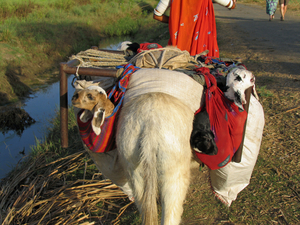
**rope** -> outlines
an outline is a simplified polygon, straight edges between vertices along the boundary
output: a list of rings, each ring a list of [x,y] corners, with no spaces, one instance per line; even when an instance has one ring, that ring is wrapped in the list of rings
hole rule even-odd
[[[110,67],[114,67],[125,64],[131,64],[135,65],[135,61],[142,56],[149,54],[157,68],[161,69],[165,60],[166,55],[169,51],[183,53],[180,49],[169,47],[164,47],[166,48],[153,49],[141,52],[132,57],[130,60],[126,54],[122,54],[122,55],[110,52],[103,51],[94,49],[90,49],[82,51],[77,54],[70,57],[70,60],[76,59],[80,62],[77,68],[75,76],[78,80],[79,76],[78,71],[80,67],[92,67],[97,68]],[[199,56],[207,54],[208,50],[194,56],[188,56],[188,60],[191,64],[186,66],[185,68],[180,68],[174,69],[184,73],[192,77],[199,83],[202,85],[205,85],[205,80],[200,76],[196,74],[193,70],[195,64],[203,67],[214,68],[214,65],[207,65],[197,60]],[[153,53],[157,51],[162,52],[159,59],[156,58]],[[123,71],[118,71],[118,77],[122,72]]]
[[[164,54],[168,51],[172,51],[175,52],[173,51],[182,52],[180,53],[185,52],[181,50],[176,48],[170,47],[165,47],[163,48],[152,49],[145,51],[143,51],[136,55],[131,59],[129,59],[131,60],[127,63],[134,64],[132,63],[136,61],[136,58],[141,57],[141,55],[148,54],[152,56],[150,57],[153,57],[152,52],[159,51],[163,51],[163,55]],[[190,56],[189,59],[190,62],[193,62],[198,63],[196,59],[194,58],[196,57]],[[158,61],[156,60],[155,60],[156,62]]]
[[[165,49],[162,54],[159,66],[159,70],[160,69],[162,68],[162,63],[164,60],[164,58],[166,51]]]
[[[101,51],[93,49],[87,49],[89,50],[82,51],[77,54],[70,57],[70,60],[76,59],[79,60],[80,64],[79,63],[78,68],[81,67],[114,67],[122,64],[126,64],[128,63],[125,55],[122,55],[109,52]]]

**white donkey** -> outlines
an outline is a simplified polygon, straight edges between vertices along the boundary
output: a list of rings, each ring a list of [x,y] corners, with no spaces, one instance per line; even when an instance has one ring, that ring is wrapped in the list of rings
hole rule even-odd
[[[200,105],[203,87],[184,74],[178,72],[154,69],[139,70],[132,75],[127,93],[125,95],[125,102],[120,115],[117,136],[117,147],[121,162],[127,173],[129,185],[133,191],[133,196],[136,204],[142,216],[143,224],[152,225],[158,225],[157,204],[158,197],[162,204],[162,224],[175,225],[180,223],[181,217],[183,210],[183,204],[188,188],[190,180],[190,166],[192,155],[190,144],[190,135],[192,131],[193,125],[194,112]],[[160,78],[170,82],[164,82],[162,89],[158,92],[147,93],[147,86],[157,86],[155,84]],[[174,97],[171,92],[177,92],[178,97]],[[148,85],[140,88],[140,86],[146,83]],[[165,94],[169,90],[171,94]],[[189,108],[189,104],[195,105]],[[195,91],[197,94],[190,94]],[[149,79],[144,80],[145,76]],[[140,79],[145,82],[139,82]],[[139,91],[134,88],[138,87]]]
[[[190,137],[193,126],[194,113],[201,104],[203,91],[202,86],[197,83],[189,77],[178,72],[152,69],[138,71],[132,75],[127,93],[125,95],[125,102],[120,115],[117,136],[117,147],[121,162],[127,173],[127,177],[136,203],[142,216],[143,224],[152,225],[158,224],[157,213],[157,200],[160,199],[162,206],[162,219],[161,224],[168,225],[176,225],[180,223],[181,217],[183,210],[183,203],[189,186],[190,178],[190,168],[192,156],[192,152],[190,144]],[[228,88],[227,92],[233,95],[228,97],[238,97],[239,104],[246,88],[254,85],[254,76],[248,71],[238,70],[229,74],[227,81]],[[147,87],[154,87],[151,93],[147,93]],[[161,85],[164,83],[162,89],[158,90],[157,86]],[[161,79],[165,79],[163,83]]]
[[[159,198],[162,206],[162,219],[161,224],[168,225],[176,225],[180,224],[184,201],[190,182],[190,168],[192,157],[192,150],[190,144],[190,137],[193,127],[194,112],[203,104],[203,87],[191,78],[183,73],[173,71],[156,69],[139,69],[131,77],[119,118],[116,140],[118,149],[107,153],[93,153],[87,149],[100,171],[123,189],[129,197],[133,197],[142,217],[144,225],[158,225],[157,201]],[[244,77],[241,80],[248,79],[253,79],[253,75]],[[238,79],[232,79],[236,82],[242,82]]]

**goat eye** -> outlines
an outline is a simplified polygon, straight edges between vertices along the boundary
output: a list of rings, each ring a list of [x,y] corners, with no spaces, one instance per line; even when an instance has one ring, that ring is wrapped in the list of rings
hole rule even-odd
[[[78,95],[79,96],[77,92],[76,94],[73,95],[72,99],[75,99],[73,100],[78,99]]]
[[[90,94],[87,95],[88,99],[93,100],[93,96]]]
[[[237,81],[242,81],[242,79],[239,75],[234,79]]]

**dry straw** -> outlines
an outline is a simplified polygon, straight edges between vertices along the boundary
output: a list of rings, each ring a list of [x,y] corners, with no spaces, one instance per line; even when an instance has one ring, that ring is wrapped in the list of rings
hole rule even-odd
[[[85,156],[85,150],[47,164],[42,157],[32,162],[24,169],[15,173],[9,180],[5,180],[1,183],[0,196],[0,222],[2,225],[11,224],[26,224],[30,225],[39,224],[85,224],[97,224],[104,218],[110,217],[114,224],[118,224],[120,216],[130,204],[126,199],[126,195],[115,185],[109,180],[98,180],[93,177],[100,174],[94,174],[91,179],[77,179],[73,181],[69,178],[73,172],[78,170],[87,171],[87,162]],[[117,200],[122,201],[123,207],[117,204]],[[84,173],[83,178],[87,175]]]

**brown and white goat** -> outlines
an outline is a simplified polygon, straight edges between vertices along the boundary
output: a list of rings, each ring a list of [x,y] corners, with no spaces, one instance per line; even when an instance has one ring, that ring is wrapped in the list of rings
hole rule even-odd
[[[101,87],[97,86],[89,86],[89,87],[75,92],[72,98],[72,102],[73,106],[80,109],[84,109],[84,112],[80,116],[80,121],[86,122],[93,117],[92,122],[92,127],[95,134],[99,135],[101,131],[100,127],[103,123],[105,118],[111,115],[114,109],[113,103],[108,99],[107,100],[107,95],[105,91]]]
[[[83,85],[77,83],[75,87],[78,87],[73,95],[72,99],[72,103],[74,107],[74,112],[76,116],[83,108],[83,111],[80,116],[80,121],[85,122],[92,118],[92,128],[94,132],[98,135],[100,134],[101,130],[100,126],[102,125],[105,118],[106,117],[110,116],[114,109],[113,103],[108,99],[105,90],[99,86],[91,86],[84,84]],[[107,178],[108,178],[122,189],[125,194],[127,194],[130,200],[133,200],[132,193],[127,181],[126,175],[123,167],[119,160],[118,154],[116,149],[103,153],[96,153],[92,151],[84,144],[83,145],[84,147],[101,173]]]

